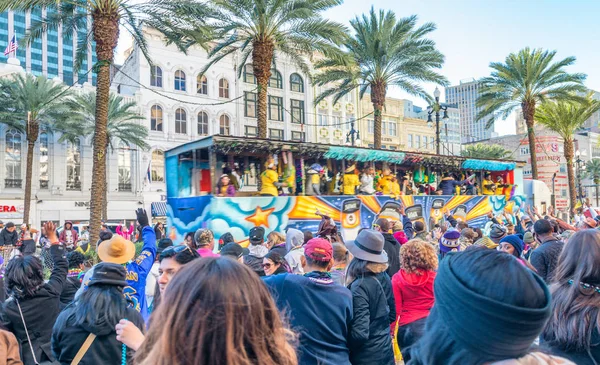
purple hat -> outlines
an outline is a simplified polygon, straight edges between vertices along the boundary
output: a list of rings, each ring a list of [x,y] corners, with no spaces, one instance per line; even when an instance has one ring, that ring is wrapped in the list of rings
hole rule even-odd
[[[453,228],[449,228],[440,240],[439,248],[441,253],[445,253],[453,251],[460,251],[460,245],[458,241],[460,237],[460,232]]]
[[[457,230],[454,228],[449,228],[445,233],[443,236],[444,239],[451,240],[456,240],[460,238],[461,233]]]

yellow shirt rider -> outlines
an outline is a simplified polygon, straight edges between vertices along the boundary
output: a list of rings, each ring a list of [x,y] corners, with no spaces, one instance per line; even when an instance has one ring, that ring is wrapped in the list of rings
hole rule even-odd
[[[269,159],[267,162],[265,171],[261,173],[261,179],[262,187],[259,195],[266,196],[279,196],[278,187],[282,185],[279,181],[279,177],[276,171],[275,172],[276,167],[275,163],[273,159]]]
[[[346,169],[343,178],[343,187],[342,191],[343,195],[356,195],[356,189],[361,185],[358,174],[356,172],[356,166],[352,165]]]
[[[392,187],[392,181],[391,170],[387,169],[383,169],[383,176],[378,180],[377,187],[377,191],[383,194],[384,195],[389,195],[393,194]]]
[[[491,174],[487,173],[484,178],[482,182],[482,194],[485,195],[495,195],[496,186],[491,178]]]

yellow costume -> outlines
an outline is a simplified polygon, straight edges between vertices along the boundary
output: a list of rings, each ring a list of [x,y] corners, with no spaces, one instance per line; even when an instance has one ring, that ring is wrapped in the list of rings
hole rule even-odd
[[[392,189],[392,195],[396,197],[397,197],[401,195],[401,191],[399,183],[397,181],[393,181],[392,183],[391,181]]]
[[[360,186],[360,181],[358,175],[356,174],[350,173],[352,174],[345,174],[343,177],[343,194],[346,195],[355,195],[356,193],[356,188]]]
[[[381,192],[384,195],[391,195],[392,193],[392,185],[391,176],[387,175],[386,176],[382,176],[379,180],[377,186],[377,191]]]
[[[482,194],[485,195],[495,195],[495,191],[490,188],[495,185],[493,181],[492,180],[484,179],[482,183]]]
[[[261,174],[262,188],[260,192],[261,195],[267,195],[278,196],[278,190],[275,184],[279,179],[277,172],[271,169],[268,169]]]

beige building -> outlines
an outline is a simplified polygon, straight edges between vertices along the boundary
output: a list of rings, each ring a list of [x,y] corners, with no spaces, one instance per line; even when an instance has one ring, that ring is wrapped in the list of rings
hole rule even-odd
[[[350,139],[349,133],[353,124],[356,131],[360,131],[360,135],[355,135],[355,139],[362,138],[362,131],[357,125],[361,122],[356,120],[361,116],[358,113],[358,90],[355,90],[345,96],[335,104],[333,104],[333,97],[329,97],[317,104],[314,104],[311,99],[307,105],[313,105],[311,118],[314,122],[306,128],[312,134],[308,140],[326,144],[339,145],[346,145]],[[315,97],[319,95],[327,89],[327,87],[313,87]],[[354,145],[361,146],[361,141],[359,139]]]

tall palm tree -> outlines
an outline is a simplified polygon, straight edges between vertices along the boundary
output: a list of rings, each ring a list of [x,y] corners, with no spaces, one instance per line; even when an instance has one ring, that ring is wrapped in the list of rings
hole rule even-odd
[[[461,151],[461,156],[468,157],[487,159],[506,159],[512,156],[512,152],[499,145],[494,144],[476,143],[478,144],[468,145]]]
[[[257,116],[258,138],[267,138],[267,91],[272,68],[276,60],[276,55],[287,57],[299,67],[307,76],[311,73],[307,60],[315,51],[327,54],[335,51],[335,45],[341,43],[345,35],[345,27],[322,17],[324,11],[342,3],[342,0],[310,0],[294,1],[272,0],[210,0],[203,4],[205,13],[204,17],[210,25],[209,31],[191,33],[190,37],[200,44],[205,44],[209,41],[216,43],[209,52],[210,61],[204,68],[202,73],[227,56],[237,52],[242,56],[237,64],[238,77],[240,77],[250,56],[254,75],[256,79],[258,96]]]
[[[574,145],[574,133],[581,128],[590,117],[600,109],[600,101],[592,99],[590,94],[586,98],[580,101],[570,101],[548,102],[541,105],[536,111],[535,120],[549,129],[559,134],[564,139],[564,156],[566,160],[570,200],[571,208],[575,207],[576,201],[575,175],[573,169]]]
[[[96,243],[99,234],[102,206],[106,177],[106,158],[107,132],[110,78],[110,67],[113,62],[115,49],[118,42],[120,28],[125,29],[133,38],[134,42],[151,64],[142,29],[143,24],[151,26],[162,32],[168,40],[181,44],[179,27],[191,27],[198,22],[199,17],[191,18],[198,8],[193,0],[149,0],[143,1],[109,0],[52,0],[0,0],[0,13],[7,10],[28,11],[38,8],[46,8],[46,14],[41,21],[34,21],[22,42],[30,43],[39,38],[48,30],[61,30],[66,37],[76,36],[79,30],[85,30],[85,37],[78,37],[78,45],[74,65],[75,72],[77,72],[93,41],[96,46],[95,51],[98,61],[92,68],[97,74],[97,100],[95,114],[94,148],[93,155],[93,173],[90,206],[90,241]],[[91,27],[87,26],[87,20],[91,18]]]
[[[437,28],[434,23],[427,23],[417,27],[417,16],[398,19],[392,11],[375,11],[372,7],[370,13],[353,19],[350,23],[354,33],[344,41],[344,54],[327,57],[315,64],[315,68],[322,71],[314,77],[315,85],[330,87],[315,98],[316,103],[334,94],[334,105],[339,99],[359,87],[361,99],[368,90],[374,109],[374,148],[381,148],[382,111],[385,106],[385,100],[388,87],[393,86],[427,100],[431,99],[418,82],[431,82],[442,85],[448,85],[447,79],[435,71],[443,65],[444,57],[435,47],[435,42],[425,37]]]
[[[32,183],[33,158],[37,141],[41,129],[56,132],[64,131],[73,115],[73,111],[67,107],[66,102],[72,95],[64,84],[58,83],[41,76],[37,77],[30,74],[24,75],[15,73],[14,77],[0,79],[0,104],[4,106],[11,106],[0,111],[0,123],[25,134],[28,147],[26,161],[25,191],[23,223],[29,223]]]
[[[595,158],[587,162],[586,167],[586,176],[591,179],[592,179],[595,186],[596,196],[596,207],[600,206],[600,158]]]
[[[489,65],[493,70],[491,75],[480,80],[480,95],[476,105],[483,108],[476,118],[480,120],[499,113],[504,119],[514,110],[520,106],[526,123],[530,149],[533,180],[538,178],[534,124],[537,105],[547,101],[576,100],[580,98],[573,93],[578,92],[586,92],[583,82],[587,76],[580,73],[567,73],[565,68],[575,63],[575,57],[570,57],[554,62],[556,51],[545,51],[541,49],[531,49],[527,47],[516,53],[512,53],[507,56],[504,63],[494,62]],[[489,120],[487,129],[493,124],[493,119]]]

